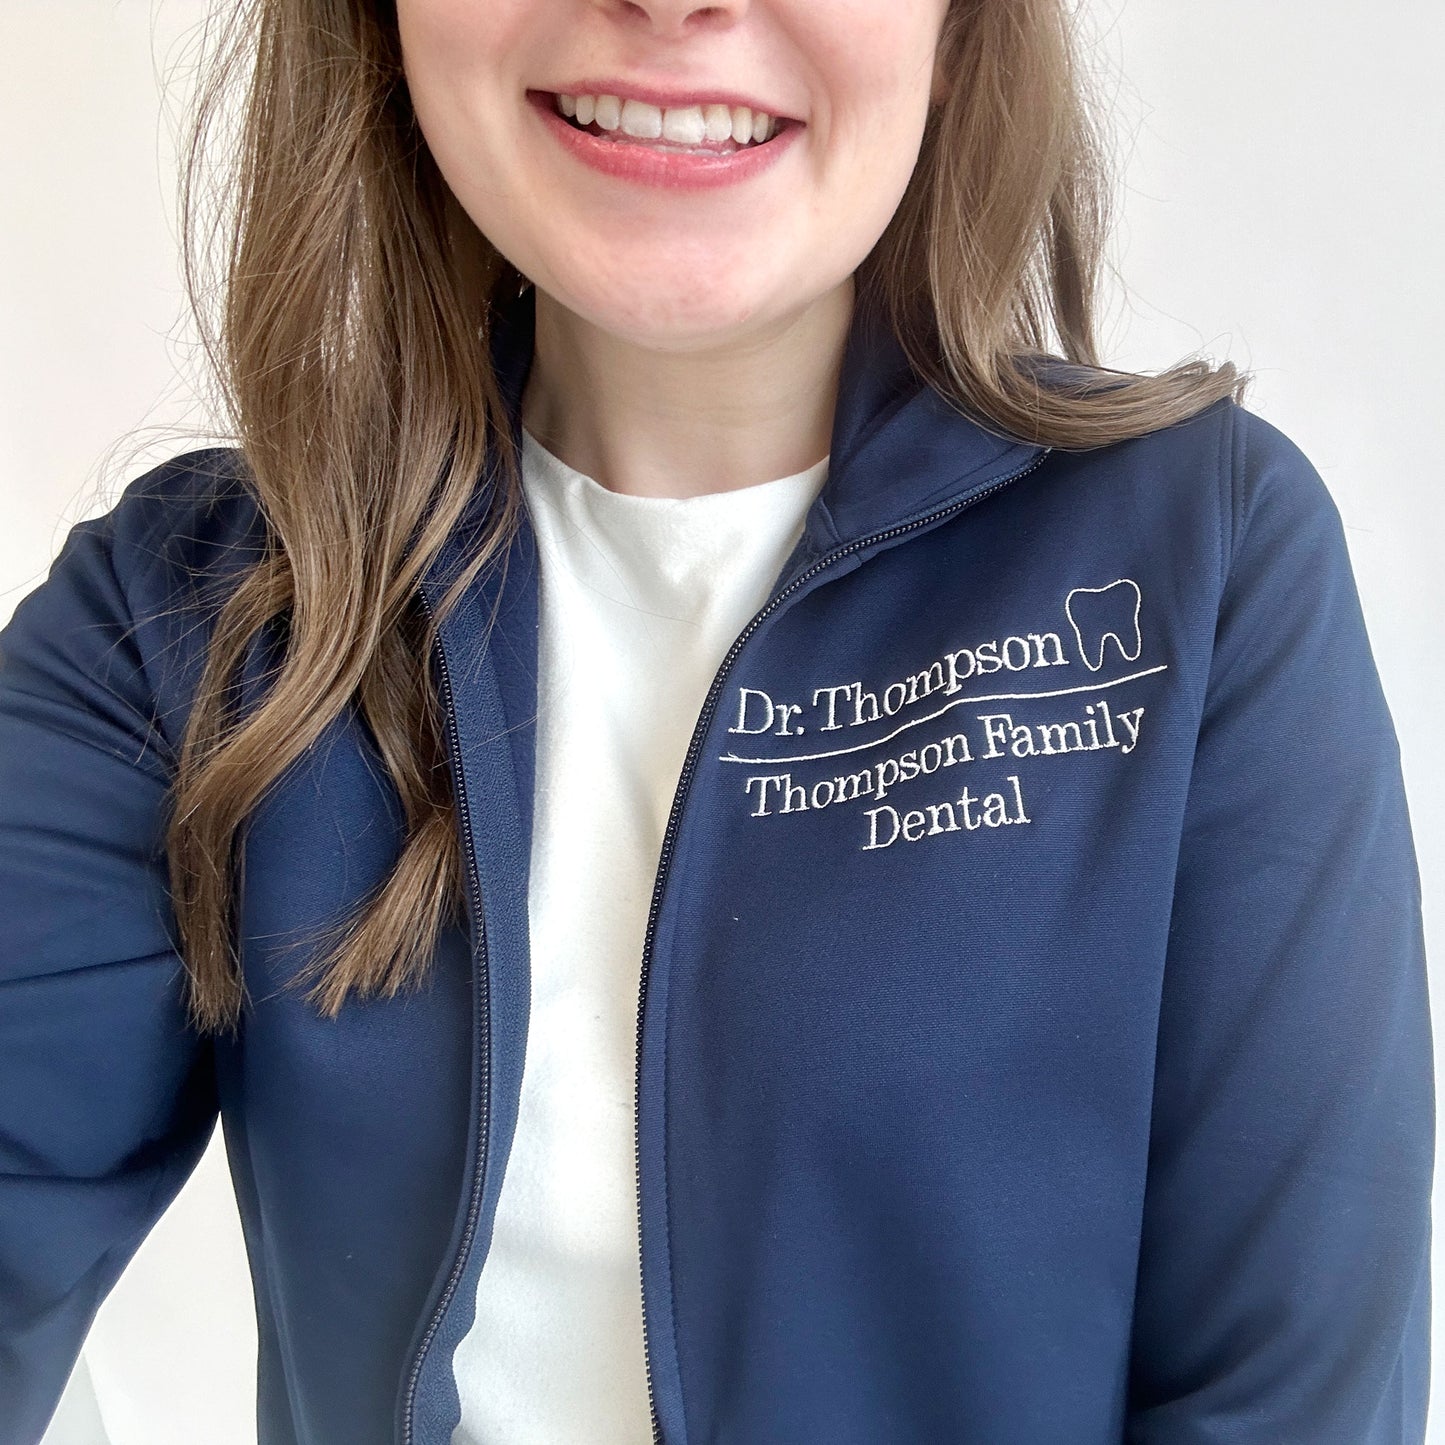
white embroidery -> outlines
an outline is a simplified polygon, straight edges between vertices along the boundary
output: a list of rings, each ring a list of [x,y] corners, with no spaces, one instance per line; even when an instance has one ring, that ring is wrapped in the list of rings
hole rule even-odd
[[[1005,790],[979,794],[967,785],[952,798],[901,810],[882,801],[897,786],[912,794],[914,780],[962,766],[978,785],[995,787],[993,760],[1042,758],[1112,750],[1125,757],[1139,747],[1145,707],[1112,707],[1103,693],[1169,670],[1164,662],[1123,675],[1062,688],[958,695],[964,679],[979,674],[1071,665],[1058,632],[1028,632],[945,652],[919,671],[869,692],[860,680],[811,688],[811,704],[775,698],[763,689],[738,686],[738,714],[728,733],[794,739],[802,734],[871,727],[938,693],[950,700],[926,713],[900,720],[885,733],[859,743],[828,749],[767,757],[722,753],[718,761],[777,769],[749,775],[742,786],[753,818],[778,817],[869,800],[874,806],[858,810],[866,820],[865,852],[950,832],[971,833],[1035,821],[1026,811],[1020,774],[1007,775]],[[1110,637],[1127,663],[1142,656],[1141,589],[1131,578],[1120,578],[1103,586],[1071,588],[1062,602],[1082,662],[1092,674],[1104,669]],[[1034,709],[953,716],[951,734],[856,765],[857,770],[822,778],[796,775],[788,768],[880,749],[909,730],[934,722],[959,707],[1007,701],[1027,704],[1094,693],[1095,697],[1071,717],[1039,717]]]
[[[1091,671],[1099,671],[1103,666],[1106,641],[1112,636],[1126,661],[1136,661],[1140,656],[1142,641],[1139,623],[1141,600],[1140,588],[1132,579],[1122,578],[1102,587],[1094,588],[1079,587],[1071,590],[1065,600],[1065,612],[1072,627],[1081,658]],[[1132,617],[1125,623],[1119,605],[1131,604]],[[1106,600],[1099,602],[1076,603],[1074,599],[1091,596]],[[1083,615],[1076,618],[1075,605],[1083,608]],[[1089,641],[1084,640],[1087,628]],[[1132,649],[1126,639],[1132,639]],[[1098,661],[1090,660],[1096,654]]]
[[[1003,793],[992,793],[981,799],[974,796],[966,786],[958,800],[927,805],[925,809],[909,811],[900,815],[892,806],[886,804],[864,811],[869,821],[869,840],[861,849],[869,851],[890,846],[901,837],[909,843],[942,832],[958,831],[962,828],[972,832],[984,827],[992,828],[1032,822],[1025,812],[1018,775],[1009,775],[1016,815],[1009,817],[1007,800]],[[879,841],[879,818],[885,814],[893,830],[883,841]],[[964,822],[957,821],[961,813]]]
[[[1066,696],[1086,692],[1095,692],[1167,670],[1168,664],[1161,664],[1114,680],[1092,682],[1075,687],[1036,692],[1006,692],[958,698],[933,712],[904,723],[890,732],[870,741],[827,751],[771,757],[743,757],[735,753],[719,755],[718,761],[737,763],[756,764],[815,761],[866,750],[882,745],[912,728],[930,722],[957,706],[1002,700],[1025,700]],[[740,688],[740,692],[763,697],[781,716],[785,707],[788,711],[787,716],[798,710],[793,704],[774,704],[767,694],[755,689]],[[804,730],[800,727],[789,732],[786,722],[779,735],[791,735]],[[733,727],[730,732],[746,731],[740,727]]]

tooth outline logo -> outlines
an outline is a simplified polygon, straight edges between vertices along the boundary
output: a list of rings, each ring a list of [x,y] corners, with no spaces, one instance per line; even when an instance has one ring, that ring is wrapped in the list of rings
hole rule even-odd
[[[1110,637],[1114,639],[1124,659],[1131,662],[1139,659],[1142,648],[1142,638],[1139,627],[1139,621],[1142,598],[1141,590],[1136,582],[1128,578],[1121,578],[1100,587],[1080,587],[1072,589],[1066,596],[1064,609],[1073,632],[1079,656],[1089,670],[1097,672],[1104,666],[1107,642]],[[1092,661],[1078,622],[1073,615],[1074,598],[1080,594],[1098,595],[1112,592],[1119,588],[1130,588],[1133,593],[1133,615],[1131,629],[1132,651],[1116,629],[1109,628],[1097,634],[1097,662]]]

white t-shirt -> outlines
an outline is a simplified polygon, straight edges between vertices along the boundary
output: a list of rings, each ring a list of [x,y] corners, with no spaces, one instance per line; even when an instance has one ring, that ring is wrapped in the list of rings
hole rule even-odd
[[[638,1445],[652,1438],[643,1349],[635,1166],[635,1052],[642,951],[661,843],[688,744],[716,670],[738,634],[767,600],[826,475],[828,458],[799,474],[731,491],[681,498],[642,497],[614,492],[561,462],[523,430],[523,483],[539,546],[540,615],[535,814],[530,873],[531,1005],[518,1122],[478,1291],[475,1322],[454,1353],[462,1416],[451,1445]]]

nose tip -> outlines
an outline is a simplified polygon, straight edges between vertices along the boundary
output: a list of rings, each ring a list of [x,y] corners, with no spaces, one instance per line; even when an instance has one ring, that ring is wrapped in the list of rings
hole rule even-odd
[[[643,22],[649,24],[654,34],[665,36],[679,36],[704,27],[732,24],[748,8],[749,0],[715,0],[706,4],[696,4],[689,0],[605,0],[607,7],[615,10],[620,19],[632,23]]]

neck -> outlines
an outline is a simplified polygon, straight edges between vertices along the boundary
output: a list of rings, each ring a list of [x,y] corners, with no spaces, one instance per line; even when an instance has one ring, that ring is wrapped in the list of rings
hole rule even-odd
[[[799,313],[704,350],[656,351],[596,327],[537,289],[534,357],[522,401],[522,420],[528,431],[561,461],[614,491],[646,496],[684,497],[736,489],[789,476],[808,469],[828,455],[840,372],[854,301],[852,277]]]

